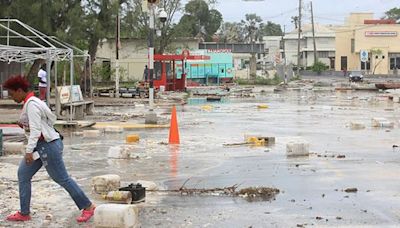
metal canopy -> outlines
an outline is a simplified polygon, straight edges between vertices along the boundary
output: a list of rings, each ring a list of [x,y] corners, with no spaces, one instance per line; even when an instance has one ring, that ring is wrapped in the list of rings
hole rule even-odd
[[[29,62],[38,59],[49,59],[53,61],[66,61],[71,60],[75,57],[89,57],[88,53],[78,48],[59,40],[55,37],[47,35],[16,19],[0,19],[0,61],[11,62]],[[17,43],[20,45],[15,45]]]
[[[78,48],[59,40],[55,37],[47,35],[16,19],[0,19],[0,61],[9,63],[14,62],[22,63],[27,62],[32,62],[38,59],[46,60],[47,64],[47,81],[50,82],[51,62],[68,61],[70,62],[70,93],[72,97],[72,90],[74,75],[74,58],[79,57],[90,61],[90,56],[87,51],[83,51]],[[60,110],[59,99],[56,88],[56,113],[58,114]],[[91,72],[90,63],[89,65],[90,97],[92,97]],[[57,88],[57,70],[55,70],[55,85]],[[47,97],[50,98],[50,85],[47,88]],[[70,116],[70,120],[72,120],[72,106],[71,104]],[[47,99],[47,103],[49,106],[49,99]],[[56,63],[54,67],[58,67]],[[85,84],[85,92],[86,90],[86,82]]]

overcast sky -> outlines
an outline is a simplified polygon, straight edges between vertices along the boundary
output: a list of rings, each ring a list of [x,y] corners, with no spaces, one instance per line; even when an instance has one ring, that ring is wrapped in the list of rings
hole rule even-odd
[[[266,0],[262,1],[226,0],[218,0],[218,3],[215,8],[222,13],[224,21],[231,22],[238,22],[244,18],[247,13],[255,13],[265,21],[270,21],[282,25],[286,25],[287,32],[295,28],[291,22],[291,17],[298,14],[298,0]],[[344,18],[351,12],[371,12],[375,13],[375,18],[379,18],[383,16],[385,12],[394,7],[400,7],[400,0],[313,0],[313,4],[315,19],[315,23],[328,24],[341,24],[344,22]],[[310,23],[310,10],[309,6],[310,0],[303,0],[303,7],[305,15],[304,19],[306,23]]]

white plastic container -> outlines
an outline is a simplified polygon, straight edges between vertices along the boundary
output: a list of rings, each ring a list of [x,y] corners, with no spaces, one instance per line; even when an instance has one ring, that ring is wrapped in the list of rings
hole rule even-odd
[[[97,207],[94,214],[94,224],[96,228],[134,228],[139,227],[138,217],[139,209],[134,205],[112,204],[104,204]]]

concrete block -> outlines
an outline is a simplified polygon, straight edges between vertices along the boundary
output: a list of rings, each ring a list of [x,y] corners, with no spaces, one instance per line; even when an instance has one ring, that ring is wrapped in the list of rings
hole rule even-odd
[[[126,143],[131,143],[138,142],[140,139],[139,135],[129,135],[127,136],[126,137]]]
[[[114,147],[110,147],[107,157],[109,158],[116,159],[128,159],[131,157],[131,153],[133,149],[132,147],[124,146],[116,146]]]
[[[86,138],[95,138],[100,137],[101,133],[100,130],[84,130],[83,133],[83,137]]]
[[[97,176],[92,178],[92,186],[95,192],[99,194],[104,194],[111,191],[115,191],[119,189],[121,185],[120,176],[116,175],[103,175],[101,176]]]
[[[372,118],[372,127],[390,128],[393,128],[395,123],[391,122],[385,118],[375,117],[376,118]]]
[[[157,114],[153,112],[149,112],[145,114],[145,124],[157,124],[158,120]]]
[[[25,151],[25,146],[23,142],[3,142],[3,153],[4,155],[17,154],[23,154]]]
[[[138,217],[139,209],[134,205],[112,204],[104,204],[97,207],[94,214],[94,224],[96,228],[134,228],[139,227]]]
[[[119,126],[108,126],[105,128],[105,132],[108,133],[121,133],[125,130],[121,127]]]
[[[361,130],[366,128],[364,124],[355,122],[351,122],[350,125],[350,129],[353,130]]]
[[[159,190],[159,189],[156,183],[151,181],[139,180],[136,182],[139,183],[144,187],[147,189],[145,190],[152,191]]]
[[[287,157],[288,156],[308,156],[309,154],[309,143],[305,142],[289,142],[286,146]]]

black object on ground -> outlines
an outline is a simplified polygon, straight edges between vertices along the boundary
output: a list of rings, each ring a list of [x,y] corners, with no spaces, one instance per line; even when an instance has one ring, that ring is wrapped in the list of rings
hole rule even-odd
[[[132,201],[131,203],[133,204],[146,201],[145,200],[145,187],[143,187],[140,183],[134,184],[133,183],[126,187],[119,188],[119,191],[130,191],[132,195]]]

